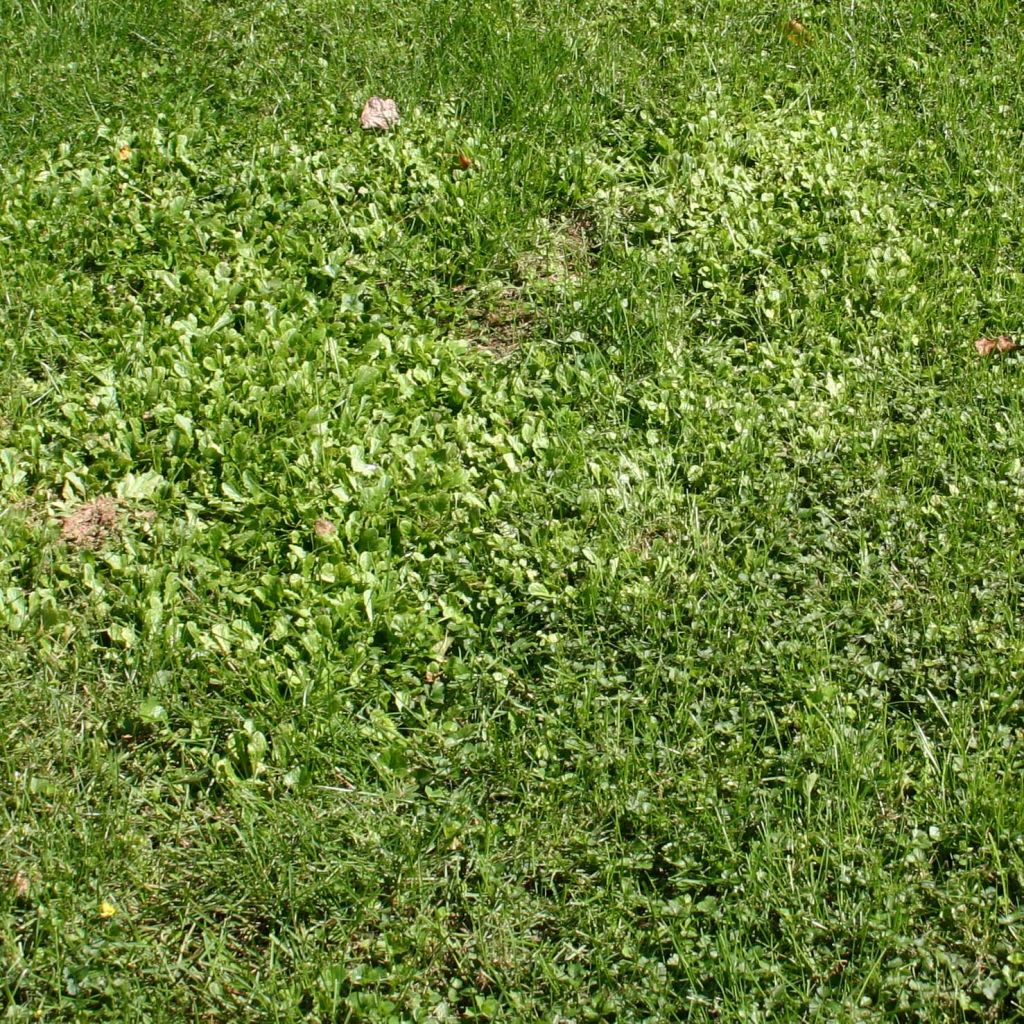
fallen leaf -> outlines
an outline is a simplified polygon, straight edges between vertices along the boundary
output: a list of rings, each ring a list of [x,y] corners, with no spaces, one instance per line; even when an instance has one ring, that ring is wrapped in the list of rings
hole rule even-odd
[[[363,128],[368,130],[375,129],[387,130],[399,122],[400,118],[395,101],[374,96],[368,99],[360,115],[360,121]]]
[[[457,161],[460,168],[464,170],[468,170],[472,167],[474,162],[469,156],[464,153],[459,153],[457,157]]]
[[[117,906],[106,900],[102,900],[99,906],[99,916],[104,919],[110,919],[118,913]]]
[[[335,536],[337,532],[336,526],[330,521],[324,518],[318,518],[314,524],[314,533],[317,538],[322,540],[326,540]]]
[[[807,28],[798,20],[794,19],[790,19],[785,24],[786,37],[789,42],[796,45],[804,45],[808,40]]]
[[[1001,335],[991,338],[979,338],[974,343],[977,352],[984,357],[995,353],[1006,353],[1015,350],[1018,346],[1009,335]]]

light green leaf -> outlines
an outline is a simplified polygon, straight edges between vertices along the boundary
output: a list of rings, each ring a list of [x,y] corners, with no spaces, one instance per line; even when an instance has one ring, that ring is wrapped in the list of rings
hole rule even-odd
[[[166,483],[166,479],[158,472],[150,470],[138,475],[129,472],[117,486],[116,491],[118,497],[128,500],[141,500],[149,498],[155,493]]]

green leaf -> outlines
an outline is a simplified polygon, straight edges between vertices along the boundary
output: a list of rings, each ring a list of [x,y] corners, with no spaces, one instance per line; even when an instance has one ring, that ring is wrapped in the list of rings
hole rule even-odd
[[[148,698],[141,702],[138,709],[138,715],[143,721],[154,724],[166,724],[168,717],[165,707],[155,698]]]
[[[116,493],[120,498],[128,500],[143,500],[151,497],[162,487],[166,484],[166,479],[159,473],[153,470],[149,470],[139,476],[129,472],[116,488]]]

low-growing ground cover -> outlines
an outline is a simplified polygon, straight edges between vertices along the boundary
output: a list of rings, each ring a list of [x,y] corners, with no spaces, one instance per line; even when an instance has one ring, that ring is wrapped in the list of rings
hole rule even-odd
[[[992,0],[936,12],[907,0],[754,12],[741,2],[422,3],[36,4],[0,0],[0,329],[0,772],[0,936],[5,1020],[311,1021],[1011,1020],[1024,994],[1024,674],[1018,532],[1024,485],[1019,355],[972,344],[1022,329],[1022,19],[1014,4]],[[358,112],[369,95],[395,96],[403,118],[390,132],[362,132]]]

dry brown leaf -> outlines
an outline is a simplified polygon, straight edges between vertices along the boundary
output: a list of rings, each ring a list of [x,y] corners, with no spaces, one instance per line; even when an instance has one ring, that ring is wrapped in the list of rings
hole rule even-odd
[[[395,101],[374,96],[368,99],[360,115],[360,121],[363,128],[369,130],[376,129],[385,130],[389,129],[399,122],[400,118]]]
[[[460,168],[464,170],[467,170],[473,167],[473,161],[466,153],[459,153],[457,157],[457,161]]]
[[[62,520],[61,527],[61,540],[76,547],[91,549],[97,548],[117,530],[118,509],[117,503],[109,497],[100,497],[81,506]]]
[[[975,341],[974,345],[978,353],[983,356],[987,356],[996,353],[1006,353],[1015,350],[1018,346],[1009,335],[1001,335],[991,338],[980,338]]]
[[[335,525],[329,520],[324,518],[318,518],[314,524],[314,533],[317,538],[322,540],[326,540],[335,536],[337,532]]]
[[[808,40],[807,28],[798,20],[794,19],[786,20],[785,27],[786,37],[789,42],[796,45],[804,45]]]

